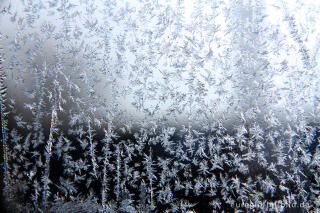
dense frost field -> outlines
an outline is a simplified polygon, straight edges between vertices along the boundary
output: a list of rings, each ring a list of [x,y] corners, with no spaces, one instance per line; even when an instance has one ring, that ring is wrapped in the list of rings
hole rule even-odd
[[[121,0],[117,1],[109,0],[2,0],[0,4],[0,67],[1,119],[2,206],[9,212],[183,212],[189,211],[202,212],[320,212],[320,69],[320,30],[320,5],[319,1],[269,0],[232,0],[226,1],[204,0]]]

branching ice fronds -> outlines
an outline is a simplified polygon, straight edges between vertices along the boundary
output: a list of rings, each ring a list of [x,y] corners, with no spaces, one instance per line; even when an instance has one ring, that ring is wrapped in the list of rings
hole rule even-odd
[[[9,152],[8,148],[7,143],[8,136],[7,135],[9,130],[7,125],[8,123],[7,119],[8,112],[6,112],[6,107],[5,102],[7,98],[7,87],[5,86],[6,78],[7,78],[3,67],[3,55],[2,51],[3,49],[4,48],[0,47],[0,100],[1,98],[0,105],[0,112],[1,132],[1,140],[2,148],[1,152],[3,159],[3,181],[1,185],[1,191],[3,188],[5,195],[8,191],[9,183],[10,176],[9,178],[9,173],[8,156]],[[0,34],[0,39],[2,39],[2,34]]]
[[[144,159],[143,164],[145,165],[146,173],[148,180],[148,190],[150,194],[149,199],[150,210],[154,210],[155,206],[154,199],[154,190],[153,183],[155,179],[156,181],[155,171],[153,163],[152,155],[152,151],[151,146],[149,150],[149,155],[144,154]]]
[[[193,184],[189,181],[185,181],[184,184],[185,192],[185,196],[188,196],[191,189],[192,191],[193,188]]]
[[[111,153],[110,148],[112,146],[113,138],[115,138],[117,137],[113,131],[113,127],[112,123],[108,123],[108,127],[107,130],[104,130],[105,134],[105,135],[102,141],[103,143],[103,149],[102,149],[104,156],[103,160],[102,179],[101,198],[101,203],[103,207],[104,211],[106,211],[106,204],[107,192],[109,191],[108,184],[109,179],[110,179],[107,174],[109,168],[111,163],[109,160],[112,155],[112,151]]]
[[[203,136],[202,138],[200,138],[199,142],[199,146],[195,154],[195,156],[197,156],[201,158],[208,158],[207,154],[206,153],[206,141]]]
[[[227,1],[223,2],[201,1],[194,5],[189,18],[188,1],[103,1],[104,5],[95,0],[60,0],[41,4],[41,1],[27,1],[16,9],[26,11],[14,13],[14,8],[4,8],[2,20],[8,19],[17,24],[18,32],[14,35],[8,35],[8,70],[12,71],[12,88],[16,85],[26,90],[21,101],[12,89],[10,103],[3,97],[1,105],[3,152],[5,174],[10,178],[25,179],[29,187],[28,191],[37,212],[39,203],[43,209],[57,201],[77,201],[76,195],[97,199],[105,212],[171,212],[184,212],[192,208],[199,211],[221,211],[234,206],[239,202],[264,201],[268,199],[311,202],[314,208],[319,206],[319,130],[317,120],[312,118],[318,112],[313,105],[312,114],[299,103],[318,100],[308,93],[309,83],[298,83],[309,79],[293,74],[312,70],[314,63],[308,52],[307,45],[298,31],[298,16],[287,15],[291,40],[287,41],[281,29],[273,31],[265,12],[266,1]],[[302,69],[293,67],[294,55],[286,56],[292,41],[296,43],[302,59]],[[53,22],[45,21],[39,24],[38,17],[47,18],[41,9],[47,9]],[[277,79],[287,85],[279,89],[273,80]],[[30,73],[34,84],[31,88],[27,78]],[[7,94],[6,87],[1,85],[0,94]],[[197,196],[200,202],[196,205],[190,204]],[[12,102],[18,105],[7,108]],[[310,130],[310,121],[315,130]],[[281,103],[274,108],[273,103]],[[99,131],[104,128],[104,135]],[[43,54],[51,55],[43,58]]]
[[[195,142],[199,140],[198,139],[193,137],[193,133],[192,135],[190,128],[191,128],[190,126],[187,134],[185,137],[184,145],[187,147],[188,152],[192,157],[194,154],[194,150]]]
[[[195,179],[194,188],[193,192],[196,196],[200,196],[205,190],[206,192],[206,187],[205,183],[207,182],[204,182],[202,177],[199,177]]]
[[[161,145],[165,148],[167,152],[171,152],[170,151],[172,147],[173,142],[171,138],[171,137],[174,133],[175,132],[175,128],[169,128],[167,129],[162,131],[163,133],[159,136],[157,136],[157,139],[160,140]]]
[[[54,133],[56,133],[57,132],[56,127],[56,125],[57,113],[55,109],[52,109],[51,116],[51,121],[49,134],[49,138],[46,145],[45,149],[49,156],[50,155],[52,154],[52,149],[54,138]]]
[[[221,202],[219,198],[217,198],[215,199],[210,202],[210,206],[212,206],[215,210],[220,209],[221,209]]]
[[[121,152],[120,145],[119,143],[115,146],[116,148],[115,152],[116,158],[116,175],[115,179],[116,183],[115,189],[116,199],[118,202],[120,198],[120,194],[121,186],[120,184],[121,180]]]
[[[267,193],[271,193],[272,195],[272,197],[275,191],[276,191],[276,187],[275,183],[271,180],[269,176],[268,176],[263,180],[262,181],[262,187],[266,192]]]
[[[167,204],[172,203],[173,199],[173,193],[172,195],[170,184],[169,186],[168,184],[164,186],[161,190],[157,192],[157,199],[159,203],[163,204]]]
[[[208,164],[206,160],[204,160],[200,162],[198,172],[204,176],[205,178],[206,176],[206,175],[210,174]]]
[[[95,146],[95,142],[93,140],[93,131],[91,127],[91,123],[89,119],[88,124],[88,136],[87,136],[89,143],[90,154],[92,170],[92,173],[95,178],[97,178],[97,174],[96,169],[98,166],[96,161]]]
[[[45,159],[44,170],[45,168],[44,173],[42,177],[41,182],[43,184],[42,193],[42,200],[44,205],[46,206],[47,204],[47,200],[50,194],[49,187],[50,182],[51,182],[49,178],[50,172],[50,161],[52,153],[52,148],[54,141],[54,133],[56,133],[57,112],[56,112],[55,108],[53,108],[51,114],[51,121],[49,133],[49,137],[45,148],[46,152],[44,153]]]
[[[295,19],[296,18],[292,15],[290,15],[286,4],[284,1],[281,1],[283,8],[284,12],[285,20],[288,21],[289,26],[290,30],[290,33],[294,40],[298,43],[299,47],[299,52],[301,56],[304,66],[304,68],[309,69],[311,69],[313,65],[310,57],[309,51],[306,47],[301,37],[301,35],[299,35]]]

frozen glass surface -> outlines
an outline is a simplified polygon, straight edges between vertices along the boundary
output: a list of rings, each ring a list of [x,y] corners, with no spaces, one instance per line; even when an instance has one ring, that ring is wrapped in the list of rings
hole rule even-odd
[[[317,211],[320,207],[320,147],[319,143],[320,99],[320,52],[320,2],[312,0],[305,1],[277,0],[231,0],[227,1],[209,0],[13,0],[1,0],[0,5],[0,37],[1,147],[3,207],[29,212],[212,212],[233,211],[246,212],[306,210]]]

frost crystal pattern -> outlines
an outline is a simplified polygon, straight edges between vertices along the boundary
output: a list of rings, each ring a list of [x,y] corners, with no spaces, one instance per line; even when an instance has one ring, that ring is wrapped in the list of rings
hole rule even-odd
[[[320,54],[320,5],[318,1],[265,0],[172,0],[19,0],[2,0],[0,4],[0,63],[2,196],[2,204],[8,212],[247,212],[284,212],[294,210],[313,212],[320,211]]]

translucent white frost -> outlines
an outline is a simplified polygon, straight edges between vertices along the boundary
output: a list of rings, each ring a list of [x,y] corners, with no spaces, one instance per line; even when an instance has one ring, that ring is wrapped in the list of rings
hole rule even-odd
[[[6,0],[0,2],[0,69],[1,119],[2,144],[1,148],[3,172],[2,191],[6,196],[5,205],[33,212],[185,212],[192,209],[197,212],[222,211],[281,211],[298,207],[312,212],[320,209],[320,171],[319,118],[320,113],[319,30],[320,4],[315,1],[267,1],[235,0],[223,1],[201,0],[149,1],[135,0],[105,1],[83,0]]]

